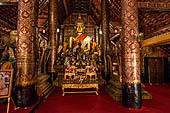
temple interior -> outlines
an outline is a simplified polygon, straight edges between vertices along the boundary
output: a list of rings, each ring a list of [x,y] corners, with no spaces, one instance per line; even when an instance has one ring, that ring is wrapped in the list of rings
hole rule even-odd
[[[156,103],[155,97],[159,100],[159,95],[154,93],[161,91],[160,96],[165,95],[160,103],[164,105],[169,98],[168,93],[170,93],[170,0],[0,0],[0,90],[0,113],[47,113],[45,110],[46,106],[54,106],[47,111],[50,113],[108,113],[115,112],[129,113],[134,112],[148,113],[147,109],[152,113],[168,113],[168,108],[162,108],[164,111],[161,112],[161,107],[149,110],[148,103]],[[94,110],[88,111],[88,107],[83,107],[76,110],[77,103],[85,101],[84,104],[89,104],[88,99],[94,101],[90,105],[94,106],[98,101],[98,106],[101,102],[101,107],[90,108]],[[107,108],[102,107],[116,105],[117,103],[123,111],[115,111],[112,109],[117,109],[116,106]],[[65,107],[70,100],[76,101],[73,107]],[[56,99],[52,105],[51,99]],[[54,109],[56,105],[58,108]],[[60,112],[58,109],[62,109]]]

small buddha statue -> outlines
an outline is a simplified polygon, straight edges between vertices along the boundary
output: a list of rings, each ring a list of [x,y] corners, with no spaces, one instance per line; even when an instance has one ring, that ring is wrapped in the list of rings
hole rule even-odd
[[[80,43],[79,41],[78,46],[76,49],[77,60],[79,60],[80,57],[81,59],[81,51],[82,53],[81,46],[81,41]]]
[[[97,60],[99,60],[99,64],[102,64],[101,56],[102,54],[102,50],[100,45],[99,44],[98,51],[98,55],[99,59]]]
[[[99,44],[98,51],[98,56],[101,57],[102,51],[101,46]]]
[[[10,58],[10,54],[8,53],[8,49],[5,49],[2,53],[2,55],[0,59],[0,69],[4,70],[7,69],[14,69],[14,67],[12,63],[9,58]]]
[[[96,43],[94,39],[93,38],[92,46],[92,50],[95,51],[96,47]]]
[[[67,38],[65,42],[64,40],[63,52],[65,55],[68,48],[68,40]]]

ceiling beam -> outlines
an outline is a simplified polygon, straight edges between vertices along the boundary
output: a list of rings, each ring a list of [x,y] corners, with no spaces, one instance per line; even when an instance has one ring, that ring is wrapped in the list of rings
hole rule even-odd
[[[161,10],[166,11],[170,11],[170,3],[160,2],[138,2],[138,8],[151,10],[152,11],[156,11]]]
[[[169,30],[170,32],[170,25],[165,25],[167,26],[159,27],[159,29],[151,33],[154,34],[155,34],[168,31]]]
[[[38,15],[38,18],[41,19],[48,19],[48,15]]]
[[[16,29],[16,27],[15,26],[8,23],[3,20],[0,19],[0,24],[1,26],[8,27],[8,29]]]
[[[65,8],[66,16],[68,16],[69,15],[68,10],[67,1],[65,0],[63,0],[64,8]]]
[[[17,0],[16,2],[0,2],[0,6],[3,5],[18,5],[18,4]]]
[[[145,35],[148,36],[144,38],[149,38],[150,36],[166,33],[164,32],[169,32],[170,30],[170,26],[168,25],[161,27],[157,27],[160,29],[152,30],[148,31],[150,32],[145,32]]]
[[[20,0],[0,0],[0,2],[18,2]]]
[[[89,8],[88,12],[90,15],[90,10],[92,6],[92,0],[90,0],[89,4]]]
[[[165,19],[160,21],[159,19],[158,21],[155,22],[150,22],[150,23],[153,23],[151,25],[148,25],[147,27],[146,26],[142,26],[142,27],[145,27],[145,29],[143,30],[143,32],[147,32],[147,31],[151,33],[151,30],[152,28],[156,27],[156,28],[162,29],[162,27],[165,27],[166,26],[166,27],[169,26],[170,27],[169,25],[170,25],[170,16],[166,18]],[[157,17],[158,18],[158,17]],[[166,24],[165,24],[166,23]],[[162,26],[162,27],[161,26]]]
[[[166,43],[170,42],[170,32],[168,32],[157,36],[151,37],[153,38],[146,39],[141,42],[141,46],[142,48],[145,47],[158,45],[162,44],[161,45],[164,43]]]

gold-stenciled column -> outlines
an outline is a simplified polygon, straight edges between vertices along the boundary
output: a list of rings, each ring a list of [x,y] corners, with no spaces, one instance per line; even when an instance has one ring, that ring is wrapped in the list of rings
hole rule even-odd
[[[51,48],[51,53],[50,62],[49,62],[51,69],[50,67],[50,71],[53,75],[55,71],[54,69],[54,65],[56,58],[56,45],[57,47],[56,43],[57,25],[58,20],[57,9],[57,1],[59,0],[49,0],[49,41]],[[53,81],[53,76],[52,79]]]
[[[121,62],[122,72],[122,101],[123,105],[129,108],[140,109],[141,107],[142,102],[141,97],[141,89],[140,70],[140,52],[138,40],[138,6],[137,0],[123,0],[121,1],[122,11],[122,25],[123,29],[122,30],[121,49],[121,58],[122,64]]]
[[[16,68],[15,87],[15,94],[16,98],[15,99],[15,103],[17,107],[21,107],[23,108],[31,105],[35,103],[37,99],[36,90],[35,92],[36,76],[37,76],[36,55],[37,54],[35,48],[36,50],[36,29],[38,18],[38,0],[19,0],[18,3],[18,23],[17,28],[18,34],[17,43],[17,47],[16,51],[17,53],[16,58],[17,56]]]
[[[101,5],[102,11],[102,37],[103,35],[102,39],[103,37],[103,42],[102,46],[104,55],[104,63],[105,71],[104,69],[105,74],[106,84],[108,81],[108,77],[109,79],[108,74],[109,76],[107,69],[108,71],[107,66],[107,61],[106,57],[107,55],[107,51],[109,51],[109,18],[108,14],[109,12],[108,7],[109,3],[108,0],[101,0],[102,7]]]

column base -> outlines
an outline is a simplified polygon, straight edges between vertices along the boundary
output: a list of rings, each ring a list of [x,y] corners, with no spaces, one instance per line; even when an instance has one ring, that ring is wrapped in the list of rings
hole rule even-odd
[[[29,86],[24,86],[26,87],[20,86],[15,86],[15,101],[16,107],[24,108],[32,105],[36,103],[38,95],[37,97],[37,93],[35,89],[36,89],[35,86],[36,85],[31,85]]]
[[[133,84],[123,83],[122,86],[122,104],[126,107],[136,109],[140,109],[142,106],[141,90],[141,84]]]

